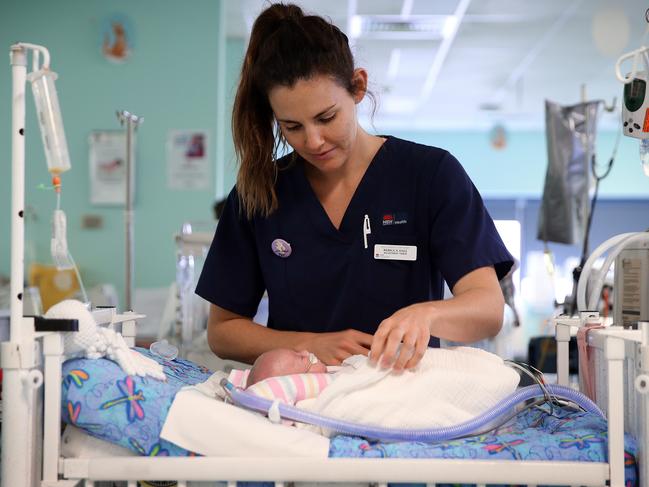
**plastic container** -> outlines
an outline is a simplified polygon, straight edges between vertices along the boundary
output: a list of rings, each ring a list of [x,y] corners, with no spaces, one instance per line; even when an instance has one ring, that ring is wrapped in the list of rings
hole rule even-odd
[[[42,69],[28,75],[32,88],[39,126],[43,142],[49,173],[59,174],[71,168],[67,144],[56,90],[54,82],[57,78],[57,74],[47,69]]]
[[[170,361],[174,360],[178,355],[179,349],[173,345],[168,343],[167,340],[163,340],[152,343],[149,348],[150,352],[155,355],[165,360]]]

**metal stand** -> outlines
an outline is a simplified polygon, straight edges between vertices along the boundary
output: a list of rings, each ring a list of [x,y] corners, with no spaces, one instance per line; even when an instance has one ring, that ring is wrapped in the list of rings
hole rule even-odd
[[[125,251],[125,310],[132,312],[133,308],[134,278],[135,272],[134,249],[134,220],[133,201],[134,179],[133,142],[133,135],[138,125],[144,121],[144,117],[139,117],[127,111],[123,110],[116,113],[119,121],[122,126],[126,123],[127,128],[126,137],[126,186],[125,221],[125,240],[126,244]]]

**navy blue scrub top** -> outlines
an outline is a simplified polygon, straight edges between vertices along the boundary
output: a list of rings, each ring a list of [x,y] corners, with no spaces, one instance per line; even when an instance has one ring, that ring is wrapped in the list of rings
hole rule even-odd
[[[414,303],[443,298],[443,280],[452,288],[461,277],[480,267],[494,266],[500,280],[513,265],[513,259],[501,240],[478,192],[458,161],[445,150],[413,143],[389,136],[374,157],[351,200],[338,230],[334,227],[306,178],[303,159],[290,154],[278,161],[280,167],[276,187],[279,206],[268,218],[258,217],[248,220],[241,210],[236,188],[229,195],[195,292],[211,303],[243,316],[254,317],[264,290],[268,290],[269,304],[268,327],[279,330],[314,332],[333,332],[351,328],[373,334],[381,322],[399,309]],[[417,261],[378,260],[373,257],[374,244],[417,246]],[[290,243],[291,253],[287,258],[276,255],[270,245],[277,238]],[[363,226],[365,214],[369,217],[371,231],[364,249]],[[439,340],[433,337],[429,345],[439,347]]]

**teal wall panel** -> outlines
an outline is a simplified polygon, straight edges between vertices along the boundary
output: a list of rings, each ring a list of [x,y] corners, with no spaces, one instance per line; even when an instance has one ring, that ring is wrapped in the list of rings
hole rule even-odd
[[[87,137],[91,131],[120,129],[115,113],[119,109],[126,109],[146,119],[137,134],[135,220],[136,287],[165,286],[174,279],[175,249],[172,236],[185,220],[208,220],[212,218],[214,180],[206,191],[168,189],[165,145],[168,131],[175,129],[206,129],[213,144],[215,139],[216,113],[219,108],[216,96],[219,3],[212,0],[195,0],[189,3],[168,0],[110,1],[69,0],[65,2],[50,2],[43,0],[5,0],[0,5],[0,49],[6,53],[0,72],[0,247],[0,274],[10,274],[9,232],[10,182],[11,72],[8,53],[10,44],[19,41],[41,44],[50,49],[53,70],[59,74],[57,86],[73,169],[63,175],[63,209],[67,212],[69,247],[82,272],[87,287],[104,282],[113,283],[121,290],[124,279],[124,237],[123,208],[90,205]],[[26,265],[34,260],[49,263],[50,216],[54,205],[54,193],[35,188],[49,180],[31,97],[31,87],[27,85],[26,155],[26,205],[30,210],[26,223]],[[113,14],[125,14],[133,28],[135,47],[127,63],[117,64],[106,60],[101,53],[101,24]],[[86,230],[81,228],[81,217],[87,213],[103,217],[102,229]],[[214,179],[214,148],[210,147],[210,163]]]

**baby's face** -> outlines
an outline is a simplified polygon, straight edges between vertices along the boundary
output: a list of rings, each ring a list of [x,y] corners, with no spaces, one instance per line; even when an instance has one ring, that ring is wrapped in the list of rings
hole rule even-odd
[[[284,375],[305,373],[309,372],[318,373],[322,373],[326,372],[326,367],[324,363],[318,360],[315,355],[306,351],[301,351],[297,352],[292,350],[286,350],[285,360],[281,361],[282,365],[281,369]]]
[[[326,365],[317,359],[315,355],[306,351],[301,351],[297,352],[290,349],[274,349],[263,354],[258,357],[253,366],[248,379],[247,388],[252,385],[269,377],[315,372],[322,373],[326,372]]]

